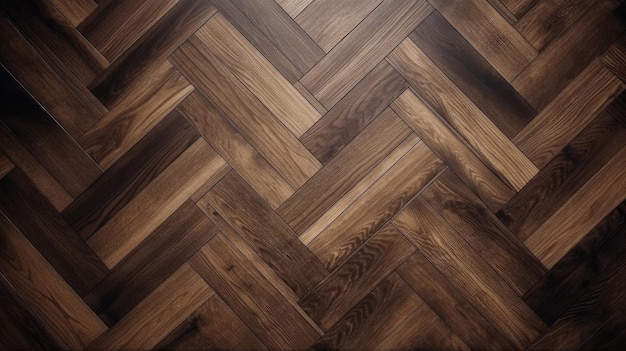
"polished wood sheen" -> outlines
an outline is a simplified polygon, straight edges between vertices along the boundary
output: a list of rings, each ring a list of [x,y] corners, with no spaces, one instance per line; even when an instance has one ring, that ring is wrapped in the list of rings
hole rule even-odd
[[[7,0],[0,2],[0,349],[345,350],[620,350],[626,341],[626,4],[620,0]]]

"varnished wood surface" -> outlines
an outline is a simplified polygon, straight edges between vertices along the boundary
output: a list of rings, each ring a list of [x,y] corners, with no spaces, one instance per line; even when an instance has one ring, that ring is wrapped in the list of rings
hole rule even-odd
[[[618,0],[154,0],[6,0],[0,8],[0,349],[188,349],[259,350],[328,349],[365,350],[621,349],[626,339],[626,4]]]

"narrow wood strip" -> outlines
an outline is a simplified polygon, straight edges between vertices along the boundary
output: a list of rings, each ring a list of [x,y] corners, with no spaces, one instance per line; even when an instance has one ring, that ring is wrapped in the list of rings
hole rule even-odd
[[[358,199],[308,245],[312,252],[318,256],[324,265],[330,270],[334,269],[390,219],[424,187],[444,169],[444,165],[423,143],[419,143],[399,160],[385,175],[380,178]]]
[[[301,82],[328,110],[342,98],[362,79],[396,46],[432,11],[432,7],[426,1],[398,0],[386,0],[372,12],[327,55],[302,78]],[[371,28],[379,28],[376,32],[372,33]]]
[[[514,196],[513,190],[507,186],[488,168],[474,154],[439,117],[429,110],[427,106],[408,89],[391,106],[394,110],[420,137],[439,158],[443,161],[482,199],[493,213]]]
[[[116,266],[120,261],[138,245],[197,190],[201,186],[210,179],[212,175],[224,166],[224,162],[207,143],[199,139],[183,153],[119,212],[93,235],[87,242],[109,268]]]
[[[425,101],[430,108],[449,123],[481,157],[482,161],[492,168],[494,172],[518,192],[539,170],[459,89],[410,39],[405,39],[388,57],[389,61],[399,70],[419,96]],[[427,81],[431,84],[422,84]]]
[[[389,225],[384,227],[375,234],[347,260],[315,288],[301,298],[299,304],[323,330],[327,331],[336,323],[373,289],[380,283],[399,265],[416,250],[393,226]]]
[[[138,194],[199,137],[195,131],[175,109],[151,130],[147,135],[127,152],[85,191],[78,196],[71,205],[62,212],[63,217],[82,238],[86,240],[100,228]]]
[[[328,111],[299,81],[293,84],[294,88],[317,110],[320,114],[321,116],[325,115]]]
[[[300,297],[315,286],[327,273],[323,266],[297,238],[295,234],[257,194],[234,172],[230,172],[227,176],[218,183],[204,198],[242,237],[287,284]],[[232,201],[237,198],[237,202]]]
[[[300,349],[310,346],[319,336],[317,332],[304,320],[273,286],[241,253],[234,245],[221,235],[217,235],[194,256],[190,261],[192,265],[229,306],[250,328],[269,349]]]
[[[510,287],[492,270],[478,253],[472,249],[462,237],[421,198],[417,198],[392,221],[398,229],[410,239],[424,255],[485,317],[507,340],[515,348],[524,348],[541,335],[546,328],[544,324]]]
[[[134,87],[137,87],[137,80],[147,80],[146,85],[154,84],[153,79],[154,70],[190,36],[217,11],[208,1],[180,0],[175,6],[148,31],[145,35],[114,62],[106,71],[90,84],[91,91],[109,108],[113,108],[126,97],[135,93]]]
[[[49,202],[37,191],[29,180],[18,168],[14,169],[0,181],[0,208],[22,233],[75,291],[81,295],[87,292],[107,274],[108,270],[96,255],[67,224]]]
[[[258,0],[254,1],[240,0],[231,0],[266,37],[302,72],[306,72],[312,67],[324,56],[324,52],[306,33],[283,10],[279,5],[272,0]]]
[[[507,349],[511,346],[472,304],[464,296],[461,292],[441,274],[433,264],[429,262],[419,250],[406,260],[397,270],[398,274],[413,288],[428,306],[472,349]],[[468,320],[473,321],[468,324]]]
[[[294,189],[275,170],[244,138],[203,96],[196,92],[185,99],[179,107],[180,111],[204,138],[237,172],[243,178],[247,181],[250,186],[264,198],[273,209],[277,208],[294,193]]]
[[[602,61],[607,67],[609,70],[623,81],[626,82],[626,35],[622,35],[620,39],[615,42],[605,51],[601,57]]]
[[[98,4],[92,0],[50,0],[51,3],[64,15],[72,25],[72,26],[76,27],[86,19],[90,13],[94,11],[97,8]]]
[[[492,7],[486,1],[476,0],[459,1],[447,0],[430,0],[433,7],[439,11],[474,47],[508,82],[512,81],[537,55],[537,51]]]
[[[612,13],[619,2],[614,0],[608,0],[599,2],[588,10],[577,23],[550,44],[512,83],[513,87],[538,111],[542,110],[601,53],[616,39],[623,30],[623,26],[617,18]],[[555,61],[561,64],[554,65]]]
[[[100,317],[107,325],[111,326],[120,321],[123,317],[188,260],[195,252],[212,238],[218,231],[215,226],[194,203],[188,200],[146,238],[143,243],[138,246],[113,269],[110,274],[85,296],[84,300]]]
[[[300,234],[321,216],[339,199],[355,185],[410,134],[410,129],[398,117],[392,110],[388,109],[382,113],[370,124],[339,154],[317,173],[292,196],[280,206],[277,212],[293,229],[296,233]]]
[[[150,349],[157,345],[160,340],[166,336],[179,324],[210,298],[214,293],[203,280],[188,264],[184,264],[124,318],[114,326],[89,345],[89,349]]]
[[[9,220],[4,214],[0,212],[0,228],[3,243],[0,249],[0,270],[3,276],[19,294],[29,309],[36,312],[36,317],[55,342],[65,348],[72,349],[82,349],[107,329],[94,313],[89,309],[75,292],[64,281],[50,265]]]
[[[530,123],[512,140],[537,167],[542,168],[564,147],[579,133],[611,102],[624,90],[625,85],[601,64],[600,60],[596,60],[580,75]]]
[[[626,193],[626,146],[616,154],[584,185],[536,231],[524,242],[529,248],[543,263],[546,267],[551,268],[597,224],[614,208],[623,201]]]
[[[504,18],[512,25],[516,25],[515,24],[518,20],[518,18],[503,4],[502,0],[487,0],[492,7]]]
[[[381,0],[343,0],[339,1],[333,0],[314,0],[295,18],[296,23],[327,53],[352,30],[373,10],[383,1]]]
[[[409,36],[437,65],[460,89],[464,94],[468,96],[507,137],[512,138],[527,124],[535,117],[536,112],[498,72],[480,55],[477,50],[451,26],[438,12],[434,11]]]
[[[263,350],[267,349],[256,336],[218,295],[214,294],[189,317],[159,343],[154,349],[181,350]]]
[[[288,13],[290,17],[294,18],[308,6],[314,0],[276,0],[277,3]]]
[[[196,87],[215,104],[243,135],[294,188],[302,185],[322,166],[304,147],[294,135],[290,133],[256,97],[215,57],[207,46],[194,36],[183,45],[173,56],[172,60],[176,65]]]
[[[383,60],[341,100],[300,138],[302,142],[320,162],[326,163],[338,153],[400,94],[408,87],[407,83],[387,62]]]
[[[396,327],[402,325],[408,315],[422,306],[423,302],[407,284],[396,274],[392,273],[361,300],[348,312],[319,340],[314,345],[314,349],[366,349],[383,341],[387,335]]]
[[[78,140],[81,145],[98,163],[103,169],[108,169],[126,152],[152,129],[194,89],[184,77],[166,61],[156,70],[151,78],[151,84],[139,87],[134,93],[129,95],[91,128]]]
[[[315,123],[321,116],[309,102],[257,51],[221,14],[213,16],[195,35],[206,44],[225,66],[233,72],[250,90],[295,136],[299,137]]]

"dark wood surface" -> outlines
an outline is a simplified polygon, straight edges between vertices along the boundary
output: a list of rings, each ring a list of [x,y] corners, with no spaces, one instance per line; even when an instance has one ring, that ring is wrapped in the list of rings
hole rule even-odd
[[[6,0],[0,8],[0,349],[385,349],[482,350],[501,349],[622,349],[626,336],[626,4],[618,0],[147,0]]]

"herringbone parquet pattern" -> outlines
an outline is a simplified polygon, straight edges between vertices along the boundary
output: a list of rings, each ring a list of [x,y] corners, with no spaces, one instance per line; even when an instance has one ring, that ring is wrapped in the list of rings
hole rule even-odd
[[[625,5],[616,0],[5,0],[0,3],[1,120],[0,127],[0,343],[6,349],[309,349],[620,349],[626,339],[626,136],[626,62]]]

